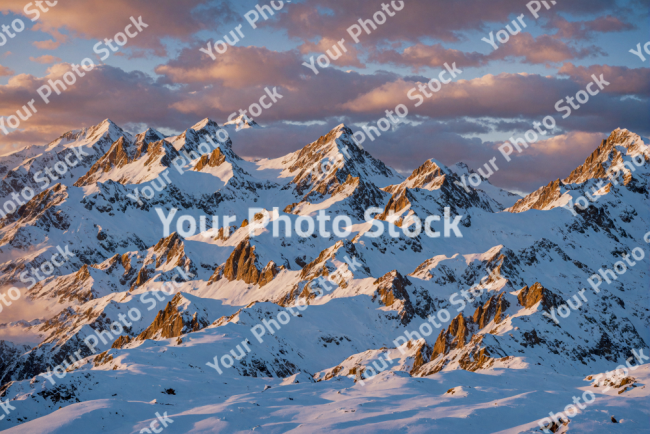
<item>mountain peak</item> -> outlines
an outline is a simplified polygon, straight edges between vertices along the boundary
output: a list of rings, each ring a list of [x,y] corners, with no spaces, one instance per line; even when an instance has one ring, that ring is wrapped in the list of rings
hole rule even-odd
[[[107,118],[100,123],[94,126],[87,128],[87,132],[86,137],[91,140],[96,140],[100,137],[106,135],[110,138],[112,142],[117,141],[121,137],[125,135],[127,139],[131,140],[131,135],[127,133],[119,126],[111,120]]]
[[[90,127],[89,130],[94,129],[97,131],[103,131],[111,133],[117,133],[123,136],[124,132],[123,129],[109,118],[107,118],[101,122],[93,127]]]
[[[413,171],[411,175],[402,183],[389,186],[384,190],[392,194],[407,188],[421,188],[429,190],[439,189],[446,180],[448,176],[453,176],[451,171],[446,166],[434,159],[429,159]]]
[[[342,123],[331,130],[329,134],[333,134],[336,138],[343,137],[349,139],[349,141],[351,141],[355,142],[353,135],[354,134],[351,128],[350,128],[344,123]]]
[[[331,130],[334,131],[339,131],[344,132],[351,131],[351,130],[345,123],[341,123],[343,124],[340,124]]]
[[[100,131],[107,131],[112,129],[123,130],[117,124],[108,118],[106,118],[106,119],[99,123],[93,126],[88,127],[87,130],[89,131],[93,130]]]
[[[292,182],[299,186],[298,190],[302,194],[307,191],[315,191],[320,194],[335,192],[340,185],[347,185],[350,180],[357,178],[374,184],[380,188],[396,182],[401,182],[403,178],[379,160],[375,159],[355,142],[352,130],[344,124],[340,124],[314,142],[293,153],[287,163],[288,172],[292,174],[299,171]],[[322,169],[329,166],[328,170]]]
[[[642,139],[637,135],[625,129],[619,129],[613,131],[607,139],[603,140],[600,144],[587,158],[583,164],[574,169],[568,177],[551,182],[547,185],[531,193],[513,205],[508,211],[515,213],[526,211],[530,209],[548,210],[561,206],[573,193],[578,197],[587,190],[588,186],[594,187],[596,180],[607,179],[611,180],[623,175],[623,182],[626,186],[634,176],[634,173],[650,161],[650,146],[644,144]],[[639,173],[647,173],[644,169]]]
[[[261,126],[248,116],[243,114],[236,118],[231,121],[225,123],[223,127],[234,125],[237,131],[245,129],[254,128],[261,128]]]
[[[147,128],[145,131],[137,135],[136,136],[136,143],[142,143],[146,144],[162,140],[165,138],[165,135],[156,130],[152,128]]]
[[[191,127],[191,129],[195,131],[199,131],[207,127],[208,126],[212,126],[216,128],[219,128],[218,123],[206,117],[202,120],[196,124]]]
[[[617,171],[617,166],[616,161],[622,160],[624,156],[631,158],[642,156],[642,158],[650,157],[650,147],[644,144],[642,139],[638,135],[631,132],[626,129],[617,128],[593,151],[583,164],[578,167],[566,178],[561,181],[565,184],[583,183],[590,179],[605,177],[608,172]]]

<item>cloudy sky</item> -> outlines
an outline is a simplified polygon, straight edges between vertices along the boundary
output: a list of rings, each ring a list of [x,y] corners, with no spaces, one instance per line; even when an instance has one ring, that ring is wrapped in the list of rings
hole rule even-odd
[[[150,126],[168,134],[179,133],[207,116],[222,125],[235,110],[246,109],[274,86],[283,98],[254,119],[266,128],[238,133],[232,138],[238,154],[250,157],[276,157],[303,147],[342,122],[359,131],[366,124],[373,124],[400,103],[410,110],[405,122],[364,145],[369,152],[404,173],[412,170],[431,157],[450,165],[462,160],[475,169],[497,155],[500,169],[491,182],[523,193],[567,175],[615,128],[628,128],[645,138],[650,136],[650,55],[642,49],[650,38],[648,0],[561,0],[548,11],[543,5],[536,20],[522,0],[406,0],[398,13],[387,0],[293,0],[253,28],[244,15],[258,3],[246,0],[112,0],[59,1],[45,13],[25,0],[1,0],[0,25],[9,26],[0,43],[0,87],[0,116],[10,116],[34,98],[36,113],[7,135],[0,133],[0,153],[50,141],[69,130],[94,125],[107,118],[133,133]],[[510,136],[518,137],[549,114],[555,118],[558,127],[507,164],[497,149]],[[54,93],[47,105],[36,91],[50,80],[57,80],[87,57],[97,66],[59,95]],[[556,102],[587,87],[593,73],[611,83],[565,119],[555,108]],[[453,62],[462,73],[418,107],[407,96],[409,90],[432,79]],[[106,57],[95,52],[95,45],[123,31],[134,16],[148,26],[133,38]],[[394,15],[370,34],[363,33],[356,44],[348,33],[349,27],[381,10],[384,2]],[[302,63],[320,55],[343,38],[348,51],[317,75]],[[245,37],[214,59],[200,50],[239,27]],[[509,26],[520,15],[527,26],[496,49],[482,39]],[[628,52],[640,43],[645,60]]]

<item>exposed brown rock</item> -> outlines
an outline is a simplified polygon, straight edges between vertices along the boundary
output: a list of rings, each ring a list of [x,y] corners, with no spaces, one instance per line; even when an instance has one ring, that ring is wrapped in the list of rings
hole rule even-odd
[[[433,349],[423,341],[417,343],[418,347],[415,356],[412,368],[409,372],[411,375],[415,375],[419,371],[421,367],[427,363],[432,359]]]
[[[461,314],[454,318],[446,330],[441,331],[434,345],[430,360],[435,360],[439,355],[447,355],[450,351],[468,346],[468,350],[459,361],[461,368],[472,371],[484,368],[492,365],[496,359],[491,358],[488,350],[479,346],[483,338],[482,335],[474,335],[477,331],[488,325],[493,319],[497,324],[503,321],[506,317],[505,313],[510,304],[505,298],[505,293],[491,297],[485,304],[477,308],[472,318],[466,318]],[[425,375],[430,375],[443,369],[447,362],[444,358],[434,366],[431,366],[418,374]]]
[[[256,247],[251,245],[248,237],[237,245],[224,265],[217,268],[208,282],[214,282],[219,280],[224,277],[231,281],[236,280],[241,280],[249,284],[257,284],[263,286],[270,282],[278,274],[279,269],[273,261],[270,261],[264,269],[260,271],[257,265],[257,258],[254,252]]]
[[[80,178],[75,182],[74,186],[79,187],[87,185],[93,182],[96,174],[109,172],[114,168],[120,168],[132,161],[128,151],[133,152],[133,149],[129,149],[130,145],[122,136],[114,143],[113,143],[109,151],[94,164],[85,175]]]
[[[178,337],[184,334],[200,330],[210,324],[205,320],[198,320],[196,312],[190,320],[185,319],[178,310],[178,305],[182,302],[182,297],[179,292],[166,306],[164,310],[159,311],[152,324],[139,335],[135,340],[141,340],[159,338],[163,339],[168,338]]]
[[[386,206],[383,213],[381,215],[374,217],[378,220],[385,220],[390,216],[391,212],[397,214],[402,210],[411,204],[411,202],[409,199],[410,194],[405,190],[399,193],[392,196]]]
[[[329,270],[327,268],[325,263],[328,259],[332,259],[338,250],[346,245],[343,240],[339,240],[331,247],[322,251],[321,252],[318,257],[311,262],[303,266],[300,276],[301,279],[312,279],[319,276],[325,276],[329,274]]]
[[[617,389],[622,389],[617,392],[619,395],[624,393],[637,387],[636,378],[629,376],[618,379],[614,378],[607,378],[602,382],[602,386]],[[593,383],[594,387],[599,387],[599,382],[597,381]],[[587,380],[592,380],[592,377],[588,377]]]
[[[111,347],[112,348],[116,349],[120,349],[124,347],[124,346],[132,341],[131,337],[127,335],[123,335],[114,341]]]
[[[108,351],[106,351],[101,353],[93,359],[93,362],[96,367],[99,366],[106,364],[113,360],[113,356],[112,355],[108,355]]]
[[[382,304],[388,307],[392,306],[398,300],[402,302],[402,308],[399,314],[403,324],[408,324],[414,315],[414,309],[411,302],[406,288],[411,282],[405,277],[400,274],[397,270],[393,270],[376,280],[373,284],[377,286],[377,292],[373,297],[373,302],[379,296]]]
[[[570,421],[570,420],[562,418],[558,420],[563,424],[561,425],[554,421],[552,421],[552,423],[548,425],[546,425],[544,429],[554,433],[558,432],[562,426],[567,426]]]
[[[51,225],[56,228],[64,231],[68,229],[70,225],[69,219],[63,210],[54,209],[66,201],[68,197],[67,187],[60,183],[58,183],[53,186],[36,195],[30,200],[19,208],[16,212],[0,220],[0,229],[19,219],[26,221],[40,219],[48,220]]]
[[[130,271],[131,267],[131,261],[129,255],[125,253],[126,254],[123,254],[121,258],[121,262],[123,266],[127,272]]]
[[[531,287],[526,286],[518,293],[517,297],[520,305],[526,308],[530,308],[540,301],[542,301],[542,306],[545,311],[550,311],[551,307],[556,307],[562,303],[560,298],[549,290],[545,288],[538,282]]]
[[[432,360],[441,355],[448,354],[452,349],[461,348],[466,344],[468,336],[471,336],[470,331],[466,319],[460,314],[452,320],[447,330],[441,331],[434,345],[433,352],[431,358]]]
[[[257,283],[260,273],[255,264],[256,260],[256,257],[254,253],[255,247],[250,245],[250,241],[247,237],[235,247],[235,249],[226,262],[224,267],[223,276],[229,280],[242,280],[247,283],[252,284]]]
[[[589,179],[596,178],[601,178],[606,175],[606,171],[602,163],[608,160],[609,156],[613,151],[618,153],[614,148],[614,144],[617,142],[616,137],[613,132],[608,139],[602,141],[599,147],[586,159],[584,164],[574,169],[570,175],[563,182],[567,184],[576,183],[581,183]]]
[[[80,284],[91,278],[90,273],[88,267],[88,265],[83,265],[81,269],[75,274],[75,278],[74,283],[76,284]]]
[[[560,186],[561,181],[558,179],[551,182],[546,186],[535,192],[517,201],[512,207],[508,209],[510,212],[517,213],[525,211],[532,208],[542,210],[548,205],[561,197]]]
[[[258,282],[259,286],[262,287],[268,283],[272,281],[279,272],[279,269],[273,261],[270,261],[260,274]]]
[[[555,181],[520,200],[507,210],[511,212],[522,212],[531,208],[538,209],[543,209],[554,200],[560,197],[560,182],[567,185],[572,184],[581,184],[591,179],[601,179],[609,176],[605,167],[605,162],[611,167],[623,163],[623,155],[616,149],[617,145],[628,146],[628,152],[639,152],[643,141],[636,140],[640,143],[628,143],[633,141],[632,133],[626,130],[616,129],[607,139],[602,141],[598,148],[586,159],[585,163],[573,170],[567,178]],[[628,185],[632,178],[631,170],[623,170],[624,175],[623,184]],[[647,153],[644,160],[649,161]]]
[[[132,288],[130,289],[134,289],[141,286],[147,281],[149,277],[147,268],[143,268],[138,272],[138,276]]]
[[[505,312],[510,305],[510,304],[505,298],[505,294],[501,293],[500,295],[491,297],[484,305],[478,307],[475,312],[472,319],[475,324],[481,329],[487,325],[494,319],[497,324],[501,322],[505,319]]]
[[[138,271],[137,276],[131,286],[131,291],[143,285],[146,281],[152,277],[156,269],[166,264],[170,264],[174,266],[186,267],[192,269],[193,265],[191,260],[185,255],[183,239],[175,232],[165,238],[163,238],[152,248],[155,256],[144,262]],[[126,253],[121,259],[125,269],[125,275],[120,279],[123,284],[132,279],[132,266],[130,257]]]
[[[355,187],[359,186],[360,182],[360,178],[358,177],[352,177],[352,175],[348,174],[348,175],[345,182],[344,183],[340,185],[331,192],[331,195],[334,196],[339,193],[343,191],[347,187],[351,185]]]
[[[229,239],[231,233],[230,228],[229,226],[228,228],[220,227],[217,234],[214,239],[225,241]]]
[[[394,194],[402,192],[407,188],[420,188],[435,181],[437,181],[431,186],[434,190],[440,187],[445,183],[447,177],[441,168],[437,164],[430,160],[427,160],[426,162],[412,172],[412,173],[403,183],[393,185],[383,188],[383,190],[389,193]]]
[[[496,359],[493,359],[490,355],[489,351],[485,348],[482,348],[475,352],[469,352],[465,354],[459,361],[459,366],[463,369],[469,371],[474,372],[480,369],[488,368],[493,365]]]
[[[156,263],[156,267],[159,267],[165,263],[169,263],[173,258],[178,256],[178,260],[175,265],[184,265],[185,262],[184,245],[183,241],[179,235],[175,232],[168,237],[161,239],[154,247],[154,251],[157,256]]]
[[[299,203],[293,203],[291,204],[286,206],[283,211],[284,213],[291,214],[295,207],[299,205]]]
[[[175,157],[179,155],[177,151],[173,147],[163,140],[155,142],[150,142],[147,147],[146,152],[148,155],[148,157],[144,164],[145,167],[148,166],[162,157],[161,162],[168,165]],[[139,159],[141,155],[140,149],[136,154],[135,159]],[[143,147],[139,148],[143,150]]]
[[[215,270],[213,274],[208,281],[208,284],[211,284],[220,280],[223,278],[223,273],[225,266],[225,264],[223,264],[218,266]]]
[[[210,155],[203,155],[199,161],[196,165],[194,169],[196,171],[200,171],[207,167],[217,167],[221,165],[226,159],[225,155],[222,153],[220,148],[216,148]]]
[[[317,382],[331,380],[329,379],[333,378],[342,371],[343,367],[343,366],[339,365],[335,367],[322,378],[317,380]],[[354,370],[356,374],[356,367],[350,370],[354,369]],[[354,375],[354,373],[352,374],[348,374],[350,375]]]
[[[444,174],[441,168],[431,160],[428,160],[416,169],[413,172],[406,181],[412,181],[417,180],[420,185],[426,184],[430,182],[437,177]]]

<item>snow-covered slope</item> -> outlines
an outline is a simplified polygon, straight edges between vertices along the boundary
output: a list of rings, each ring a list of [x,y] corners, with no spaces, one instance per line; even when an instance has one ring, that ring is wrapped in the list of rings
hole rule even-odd
[[[634,133],[617,129],[569,176],[522,198],[483,181],[477,189],[462,181],[475,173],[461,162],[449,169],[434,159],[427,160],[406,179],[354,143],[351,129],[341,124],[300,150],[280,158],[253,162],[241,159],[227,131],[208,118],[173,137],[149,129],[133,137],[108,120],[92,128],[67,133],[46,146],[37,146],[0,158],[3,198],[34,184],[29,178],[84,146],[89,155],[67,175],[0,220],[0,284],[4,293],[14,285],[25,299],[46,304],[57,314],[0,325],[0,396],[14,407],[0,423],[7,432],[141,432],[161,426],[156,414],[169,416],[166,432],[434,432],[539,432],[550,412],[559,412],[589,390],[596,400],[551,428],[557,432],[647,432],[648,372],[644,357],[650,341],[649,147]],[[35,276],[66,245],[72,255],[31,287],[21,275]],[[301,237],[294,228],[319,214],[330,227]],[[414,224],[436,215],[431,231],[413,232]],[[336,217],[348,232],[338,235],[330,226]],[[364,213],[371,207],[375,221],[365,221]],[[186,233],[191,219],[197,223],[194,233]],[[212,228],[212,216],[218,216],[219,227]],[[446,227],[456,220],[458,233]],[[386,230],[374,235],[377,224]]]

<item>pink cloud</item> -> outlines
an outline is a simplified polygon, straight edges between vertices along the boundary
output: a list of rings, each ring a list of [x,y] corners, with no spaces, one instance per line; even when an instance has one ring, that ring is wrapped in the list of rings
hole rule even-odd
[[[441,44],[430,45],[418,44],[405,48],[401,54],[396,50],[383,50],[373,51],[369,59],[371,61],[379,63],[391,64],[410,67],[415,71],[425,67],[439,68],[445,63],[451,63],[455,62],[459,65],[467,67],[484,65],[488,60],[488,56],[476,52],[468,53],[457,50],[444,48]]]
[[[0,65],[0,77],[5,76],[11,76],[15,74],[15,72],[9,68],[4,66]]]
[[[602,16],[590,21],[569,21],[558,15],[554,15],[544,27],[548,29],[558,29],[552,37],[575,40],[580,39],[589,39],[596,33],[607,33],[628,31],[637,28],[634,24],[622,20],[621,18],[612,16]]]
[[[146,1],[114,0],[109,2],[102,0],[86,0],[82,2],[66,2],[60,1],[46,13],[42,13],[34,29],[45,32],[53,36],[55,40],[34,42],[36,48],[55,49],[69,37],[59,31],[66,29],[70,36],[101,40],[112,38],[118,32],[124,32],[124,28],[131,23],[130,17],[140,18],[149,26],[136,37],[129,40],[128,46],[144,48],[158,55],[166,55],[166,49],[162,41],[164,37],[188,41],[193,34],[202,29],[208,29],[208,23],[214,24],[233,17],[233,13],[229,4],[225,1],[217,5],[208,4],[203,0],[186,0],[182,2],[171,0]],[[24,14],[25,0],[3,0],[0,4],[0,11]],[[202,7],[200,12],[194,11],[198,7]]]
[[[464,52],[453,49],[446,49],[440,44],[430,45],[418,44],[408,47],[401,53],[393,49],[373,51],[368,60],[375,62],[410,67],[416,72],[425,67],[440,68],[445,63],[456,63],[461,67],[476,67],[485,65],[492,61],[511,59],[516,59],[528,64],[551,64],[603,54],[597,47],[589,47],[578,50],[555,38],[545,35],[536,38],[528,33],[521,33],[510,37],[506,44],[500,44],[495,40],[499,48],[486,55],[478,52]]]
[[[58,48],[61,44],[61,42],[53,40],[46,40],[44,41],[35,41],[32,43],[35,47],[39,49],[50,50],[54,50]]]
[[[44,55],[36,58],[34,57],[29,57],[30,61],[43,64],[52,64],[57,62],[61,62],[62,59],[58,57],[50,55]]]
[[[577,67],[570,63],[565,63],[557,73],[569,76],[571,79],[584,86],[593,80],[592,75],[599,77],[602,75],[605,80],[610,83],[603,91],[605,93],[611,93],[623,95],[639,95],[650,96],[650,68],[641,68],[631,69],[626,67],[622,67],[605,65],[594,65],[587,67],[581,66]]]
[[[349,44],[344,44],[344,49],[340,48],[338,41],[328,38],[320,38],[318,42],[314,43],[309,41],[304,42],[299,48],[300,52],[304,54],[316,53],[315,57],[328,52],[339,59],[332,60],[332,64],[339,67],[350,66],[361,68],[365,68],[365,66],[359,59],[360,53],[357,47]]]
[[[69,40],[69,36],[63,33],[57,28],[51,26],[42,22],[38,22],[33,26],[32,30],[37,31],[42,31],[49,34],[54,37],[54,40],[36,41],[32,43],[36,48],[40,49],[49,50],[53,50],[58,48]]]
[[[475,0],[469,5],[465,2],[457,2],[445,0],[429,0],[417,2],[404,1],[404,8],[370,34],[362,34],[360,44],[367,46],[375,46],[384,41],[408,41],[413,43],[422,42],[425,37],[447,42],[462,40],[461,32],[477,30],[484,31],[487,23],[509,23],[508,16],[527,12],[525,4],[518,0]],[[331,40],[337,40],[347,36],[347,29],[359,19],[371,19],[376,12],[381,11],[382,2],[362,1],[312,0],[306,3],[292,4],[285,14],[281,14],[278,19],[267,25],[285,29],[289,36],[304,40],[325,37]],[[560,2],[552,8],[555,14],[562,12],[576,15],[609,12],[617,9],[617,2],[613,0],[576,0],[569,2]],[[398,7],[402,2],[395,1]]]
[[[565,43],[547,35],[543,35],[536,38],[529,33],[521,33],[511,37],[509,41],[501,46],[488,57],[491,59],[506,59],[511,57],[520,58],[526,63],[535,64],[546,64],[563,62],[569,60],[595,56],[605,54],[602,50],[596,47],[589,47],[580,49],[572,48]]]
[[[66,62],[49,67],[45,76],[37,77],[27,74],[19,74],[11,77],[6,85],[0,85],[0,113],[5,115],[12,114],[34,98],[37,112],[30,118],[22,122],[19,130],[7,135],[0,133],[0,144],[9,145],[15,144],[24,145],[48,142],[69,130],[92,125],[108,117],[115,118],[115,121],[124,123],[138,121],[154,125],[158,122],[173,124],[172,117],[179,116],[178,112],[168,111],[168,106],[174,103],[177,97],[163,86],[155,84],[151,78],[139,72],[127,73],[117,68],[101,65],[77,79],[76,83],[58,95],[53,93],[50,104],[45,104],[37,93],[37,89],[51,80],[61,80],[62,76],[71,69]]]
[[[156,68],[156,73],[164,75],[175,83],[206,83],[216,81],[222,82],[224,86],[237,89],[264,84],[284,85],[296,79],[302,61],[296,52],[278,52],[269,50],[265,48],[232,46],[223,54],[216,54],[216,59],[212,60],[209,55],[198,50],[207,47],[203,46],[183,50],[178,58]]]

